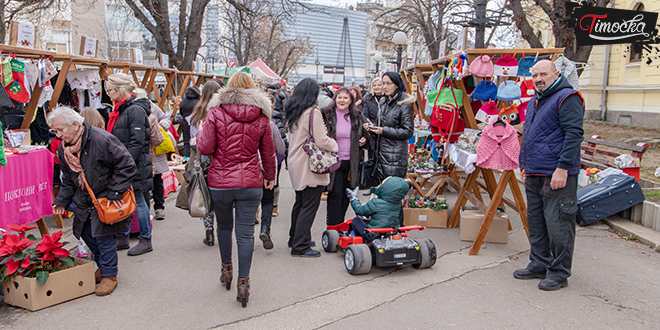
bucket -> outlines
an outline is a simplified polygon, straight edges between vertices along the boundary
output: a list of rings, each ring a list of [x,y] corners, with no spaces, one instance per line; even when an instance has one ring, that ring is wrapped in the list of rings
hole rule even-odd
[[[628,175],[635,177],[636,181],[640,181],[640,168],[638,167],[629,167],[627,168],[620,168],[620,170],[621,170]]]

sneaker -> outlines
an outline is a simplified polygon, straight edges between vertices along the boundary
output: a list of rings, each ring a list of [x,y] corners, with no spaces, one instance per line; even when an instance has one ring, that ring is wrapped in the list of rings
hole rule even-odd
[[[321,255],[320,251],[319,251],[311,249],[306,252],[302,254],[297,254],[291,253],[291,256],[294,257],[314,258],[317,258],[321,256]]]
[[[541,279],[545,279],[546,275],[546,273],[545,272],[541,273],[533,273],[529,271],[525,268],[521,269],[518,269],[513,272],[513,276],[517,279],[533,279],[537,278]]]
[[[538,285],[538,288],[545,291],[555,291],[568,286],[568,283],[566,279],[562,281],[557,281],[549,279],[545,279],[541,281],[540,281]]]
[[[155,216],[156,220],[164,220],[165,218],[165,216],[164,209],[156,209],[155,212]]]

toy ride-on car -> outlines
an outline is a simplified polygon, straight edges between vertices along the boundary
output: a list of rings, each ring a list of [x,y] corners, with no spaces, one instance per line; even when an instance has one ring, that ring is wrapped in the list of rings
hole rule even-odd
[[[322,237],[322,246],[326,252],[336,252],[339,248],[345,251],[344,261],[347,272],[354,275],[369,273],[373,264],[380,267],[411,265],[415,268],[430,268],[435,264],[437,255],[435,246],[431,240],[425,239],[416,241],[408,237],[406,232],[412,230],[425,230],[423,226],[409,226],[394,228],[364,228],[368,238],[364,238],[358,234],[351,235],[353,218],[338,225],[327,226]]]

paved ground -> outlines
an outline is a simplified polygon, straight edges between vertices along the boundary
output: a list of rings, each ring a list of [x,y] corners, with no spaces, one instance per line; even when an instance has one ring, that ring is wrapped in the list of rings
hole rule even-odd
[[[166,204],[167,220],[154,222],[154,252],[139,257],[127,257],[125,251],[120,252],[119,285],[114,294],[108,297],[88,296],[35,312],[31,312],[5,305],[0,307],[0,329],[37,329],[47,324],[49,329],[289,329],[398,328],[424,329],[435,328],[500,329],[523,328],[566,329],[607,328],[657,329],[660,322],[658,311],[660,300],[660,255],[644,245],[625,240],[611,233],[607,226],[601,224],[578,230],[573,270],[568,287],[557,292],[544,292],[537,289],[538,280],[522,281],[513,279],[511,272],[526,265],[529,246],[518,215],[510,215],[514,229],[509,233],[509,244],[484,244],[479,256],[468,256],[470,242],[459,241],[459,229],[430,229],[410,235],[416,238],[431,238],[437,247],[439,259],[433,269],[417,270],[411,268],[373,269],[368,275],[352,276],[343,267],[343,253],[324,254],[318,259],[291,258],[286,246],[293,195],[287,173],[282,173],[280,216],[274,219],[273,230],[275,249],[266,252],[257,239],[251,275],[252,295],[247,308],[241,308],[235,297],[235,280],[231,292],[219,284],[220,260],[217,246],[209,247],[202,244],[203,226],[200,220],[190,218],[185,211],[174,208],[174,195],[169,196]],[[317,243],[324,228],[326,207],[323,201],[312,231]],[[456,194],[447,194],[452,206]]]

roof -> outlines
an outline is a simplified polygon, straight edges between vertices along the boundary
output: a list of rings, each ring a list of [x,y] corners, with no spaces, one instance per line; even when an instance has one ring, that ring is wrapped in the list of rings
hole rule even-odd
[[[256,67],[262,72],[266,75],[270,77],[278,80],[283,79],[278,75],[267,65],[259,58],[258,59],[248,65],[248,67],[252,68]]]

